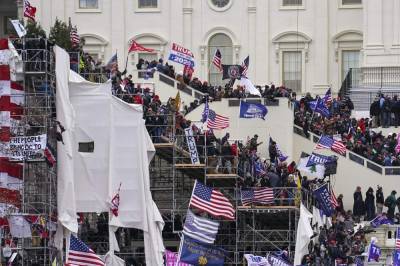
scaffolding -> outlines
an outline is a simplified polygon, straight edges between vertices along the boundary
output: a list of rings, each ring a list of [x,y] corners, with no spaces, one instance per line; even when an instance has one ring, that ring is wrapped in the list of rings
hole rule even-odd
[[[299,214],[299,202],[305,199],[306,194],[301,192],[296,188],[290,188],[284,187],[274,188],[274,204],[263,206],[242,206],[240,199],[240,184],[243,178],[242,164],[239,157],[210,152],[210,147],[217,145],[213,139],[207,139],[206,135],[197,136],[196,141],[200,164],[192,164],[186,141],[186,137],[175,114],[166,114],[161,121],[170,121],[158,124],[150,123],[146,126],[156,149],[156,154],[150,166],[151,188],[154,200],[163,214],[171,225],[165,228],[164,242],[167,249],[173,251],[178,251],[181,234],[195,179],[199,180],[209,186],[217,188],[227,196],[233,204],[236,210],[236,217],[235,221],[222,220],[215,244],[228,252],[225,261],[225,265],[243,265],[244,254],[251,254],[263,256],[272,252],[286,250],[293,258],[295,246],[296,230]],[[167,234],[172,237],[173,242],[167,238]],[[232,143],[239,143],[233,139]],[[220,151],[224,147],[217,147]],[[197,124],[194,120],[191,125]]]
[[[49,165],[43,154],[35,158],[24,157],[21,161],[12,162],[23,166],[23,185],[21,193],[22,198],[21,208],[7,213],[7,216],[17,215],[22,216],[31,223],[32,238],[11,238],[11,251],[18,254],[13,263],[20,265],[51,265],[57,255],[56,250],[53,246],[57,212],[56,207],[56,171],[54,165]],[[12,40],[22,62],[22,80],[17,81],[24,89],[23,112],[19,119],[11,125],[11,137],[34,136],[44,134],[48,135],[46,146],[51,149],[56,147],[55,110],[55,87],[54,58],[51,47],[46,39],[24,39]],[[3,257],[1,262],[7,262],[8,258]]]
[[[222,221],[215,244],[227,251],[225,265],[243,265],[243,255],[248,253],[263,256],[267,253],[286,249],[291,256],[294,252],[296,227],[299,214],[299,209],[292,188],[274,188],[274,204],[266,206],[242,206],[240,199],[240,181],[244,178],[242,161],[236,156],[210,152],[217,143],[203,134],[196,135],[196,142],[199,159],[199,164],[192,164],[183,127],[192,126],[183,124],[182,117],[168,111],[163,114],[155,114],[152,123],[145,123],[156,149],[156,153],[150,165],[150,183],[152,195],[165,221],[163,236],[164,244],[168,250],[177,251],[179,246],[181,234],[195,179],[209,186],[217,188],[225,194],[233,204],[236,211],[236,219],[232,221]],[[14,42],[22,59],[24,76],[22,83],[25,90],[25,100],[24,111],[21,121],[14,129],[15,135],[28,136],[47,134],[47,145],[56,148],[57,128],[55,117],[55,89],[54,56],[51,47],[46,39],[22,39]],[[54,246],[54,231],[57,213],[56,206],[56,170],[43,159],[37,160],[25,160],[23,170],[24,184],[21,211],[22,215],[40,217],[48,234],[44,236],[35,232],[31,238],[18,239],[16,247],[12,248],[19,253],[20,265],[50,265],[58,255]],[[91,214],[80,215],[79,237],[98,254],[104,254],[109,250],[107,213]],[[139,229],[119,228],[116,234],[121,250],[115,254],[124,259],[128,265],[144,265],[144,251],[143,234]],[[281,194],[290,195],[283,199]],[[225,147],[217,147],[221,150]]]

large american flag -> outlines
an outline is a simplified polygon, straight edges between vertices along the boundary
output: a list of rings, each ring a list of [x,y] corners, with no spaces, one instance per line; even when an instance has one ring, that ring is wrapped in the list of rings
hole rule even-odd
[[[28,0],[24,0],[24,17],[26,17],[32,20],[33,21],[35,21],[36,7],[31,6],[30,2]]]
[[[241,197],[242,205],[246,206],[251,204],[252,203],[270,204],[274,202],[274,196],[273,189],[271,188],[262,188],[254,189],[250,188],[252,189],[241,190]]]
[[[326,93],[322,100],[323,100],[323,101],[325,105],[333,103],[332,102],[332,97],[331,88],[329,88]]]
[[[396,231],[396,239],[395,248],[396,250],[400,250],[400,227],[398,227]]]
[[[221,53],[219,49],[216,49],[213,59],[212,63],[213,63],[220,72],[222,72],[223,68],[222,70],[222,64],[221,66],[222,60],[221,62],[222,58],[222,57]]]
[[[209,219],[195,215],[192,211],[188,210],[187,213],[183,230],[183,234],[184,234],[192,238],[204,243],[208,243],[213,244],[217,235],[219,226],[219,221],[213,221]]]
[[[71,42],[73,46],[78,46],[80,42],[80,37],[77,32],[77,28],[76,27],[72,27],[70,31],[70,36]]]
[[[198,209],[206,212],[215,217],[223,217],[230,220],[235,220],[235,211],[232,204],[230,202],[220,191],[210,188],[204,185],[196,180],[194,186],[192,194],[189,205],[190,207],[194,207]]]
[[[245,77],[247,76],[247,72],[249,67],[249,56],[247,56],[244,60],[241,65],[242,69],[242,71],[241,75]]]
[[[330,149],[342,155],[346,155],[346,147],[341,141],[335,140],[332,138],[328,136],[321,136],[319,141],[315,149]]]
[[[208,101],[206,101],[204,110],[202,114],[202,122],[207,122],[207,128],[210,129],[217,129],[215,130],[223,129],[229,127],[229,118],[221,115],[216,114],[215,111],[214,111],[209,108]]]
[[[91,250],[88,246],[75,236],[71,235],[70,240],[70,246],[67,259],[67,265],[72,266],[78,265],[93,266],[104,266],[105,264],[103,260],[101,260],[99,256],[95,254],[93,250]]]
[[[335,208],[339,207],[339,203],[338,205],[337,199],[332,188],[331,189],[331,203],[334,209],[337,209]]]

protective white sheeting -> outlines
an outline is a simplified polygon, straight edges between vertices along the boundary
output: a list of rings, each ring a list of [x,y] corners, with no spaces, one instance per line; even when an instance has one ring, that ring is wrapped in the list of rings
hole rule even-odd
[[[313,216],[306,208],[303,204],[301,204],[300,209],[300,216],[297,229],[296,241],[295,252],[294,265],[300,265],[302,259],[304,255],[308,254],[308,245],[310,241],[310,237],[313,235],[313,231],[311,225],[310,226],[310,221],[313,217]]]
[[[56,95],[57,119],[66,130],[62,134],[64,144],[57,142],[57,158],[59,163],[57,163],[57,195],[58,217],[60,223],[70,231],[77,233],[78,229],[74,179],[74,163],[72,151],[74,124],[74,111],[70,101],[68,84],[69,74],[69,55],[61,48],[55,45],[54,50],[57,59],[56,62],[56,77],[57,91]]]
[[[104,257],[105,265],[108,266],[124,266],[126,265],[124,260],[117,256],[113,253],[112,252],[108,252]]]
[[[151,196],[149,180],[149,162],[154,155],[155,150],[144,124],[141,106],[128,104],[111,95],[111,82],[99,84],[88,82],[72,71],[66,69],[62,71],[69,72],[69,100],[75,113],[72,149],[73,180],[74,184],[75,212],[109,212],[111,200],[118,190],[121,183],[120,194],[119,215],[116,217],[111,215],[110,225],[114,227],[124,227],[142,229],[144,233],[146,258],[146,265],[162,265],[164,248],[161,234],[164,224],[163,220]],[[79,152],[79,144],[94,142],[94,152]],[[65,163],[58,158],[58,166]],[[118,247],[113,243],[113,250]]]
[[[244,87],[245,91],[246,92],[252,95],[256,95],[260,97],[261,97],[261,93],[260,92],[253,84],[249,79],[242,77],[240,80],[240,85]]]

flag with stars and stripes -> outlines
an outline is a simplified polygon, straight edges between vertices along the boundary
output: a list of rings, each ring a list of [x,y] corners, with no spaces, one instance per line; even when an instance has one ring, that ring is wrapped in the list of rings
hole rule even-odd
[[[322,99],[325,105],[333,103],[332,102],[332,97],[331,88],[329,88],[326,92],[324,97]]]
[[[400,250],[400,227],[398,227],[396,231],[396,237],[395,248],[396,250]]]
[[[335,140],[329,136],[321,136],[319,141],[315,149],[331,149],[331,150],[340,154],[344,156],[346,155],[346,147],[341,141]]]
[[[207,128],[209,129],[213,129],[218,130],[223,129],[229,127],[229,117],[227,117],[220,115],[216,114],[215,111],[211,110],[209,107],[208,101],[206,101],[204,110],[202,114],[202,122],[206,122],[207,124]]]
[[[331,202],[334,209],[338,208],[339,206],[339,202],[338,204],[337,199],[332,188],[330,189],[331,191]]]
[[[216,221],[213,221],[209,219],[195,215],[192,211],[188,210],[187,213],[183,230],[183,234],[184,234],[203,243],[213,244],[217,235],[220,222]]]
[[[96,254],[88,246],[75,236],[71,235],[70,240],[70,246],[67,259],[67,265],[76,265],[97,266],[104,266],[105,264],[103,260]]]
[[[72,27],[70,31],[70,39],[73,47],[74,46],[78,46],[80,43],[80,37],[77,32],[77,28],[76,27]]]
[[[241,190],[241,197],[242,205],[245,206],[249,205],[253,203],[270,204],[274,202],[274,195],[273,190],[274,189],[265,187],[263,188],[259,188],[253,189],[253,188]]]
[[[201,183],[196,180],[194,186],[191,198],[189,203],[189,207],[194,207],[198,209],[206,212],[215,217],[222,217],[231,220],[235,220],[235,211],[232,205],[226,196],[225,196],[219,191],[215,189],[208,187]]]
[[[249,66],[249,56],[247,56],[244,60],[241,65],[242,70],[241,75],[245,77],[247,77],[247,73]]]
[[[221,53],[219,49],[216,49],[213,59],[213,61],[212,62],[219,71],[222,72],[222,64],[221,66],[222,61],[222,57]]]

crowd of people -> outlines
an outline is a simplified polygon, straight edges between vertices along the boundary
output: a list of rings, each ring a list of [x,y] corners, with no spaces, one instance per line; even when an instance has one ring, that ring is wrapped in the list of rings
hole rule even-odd
[[[303,133],[308,137],[310,131],[318,135],[330,135],[342,141],[348,149],[361,156],[383,166],[400,166],[400,155],[396,152],[397,138],[397,133],[391,133],[387,136],[383,136],[382,132],[378,132],[375,127],[380,123],[381,116],[373,116],[378,113],[371,112],[372,119],[368,118],[357,119],[351,116],[351,112],[354,108],[353,104],[349,98],[339,99],[333,99],[329,107],[331,117],[324,117],[314,112],[310,107],[309,102],[316,100],[308,94],[299,100],[293,98],[293,102],[295,107],[295,112],[294,123],[303,129]],[[381,96],[380,100],[373,103],[373,106],[382,101],[384,107],[386,101],[386,97]],[[387,114],[383,111],[382,117],[386,118]]]

